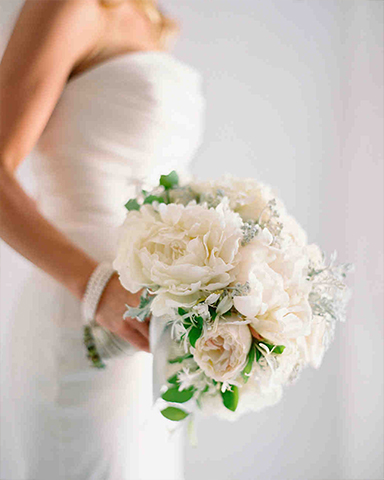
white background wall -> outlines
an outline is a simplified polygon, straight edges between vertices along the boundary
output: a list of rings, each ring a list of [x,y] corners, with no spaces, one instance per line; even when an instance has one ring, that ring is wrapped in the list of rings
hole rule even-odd
[[[287,206],[309,233],[309,241],[318,243],[329,254],[336,248],[341,262],[355,262],[356,270],[348,279],[353,291],[347,323],[339,325],[334,342],[319,370],[306,370],[296,384],[288,388],[280,405],[249,415],[232,424],[214,419],[197,423],[199,442],[198,448],[186,447],[187,480],[378,480],[383,478],[383,108],[383,2],[372,0],[209,0],[164,0],[162,4],[182,22],[182,34],[174,50],[177,56],[202,71],[207,102],[206,135],[192,169],[203,178],[215,177],[225,171],[242,176],[252,176],[276,186]],[[3,342],[7,312],[16,296],[13,279],[27,270],[29,265],[1,244],[0,311]],[[0,0],[1,26],[5,26],[21,1]],[[27,160],[18,173],[24,185],[33,192]],[[8,30],[3,28],[3,39]]]

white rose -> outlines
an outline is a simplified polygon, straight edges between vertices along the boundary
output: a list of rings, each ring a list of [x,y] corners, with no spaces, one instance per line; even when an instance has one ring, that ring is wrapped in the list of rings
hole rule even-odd
[[[196,341],[195,348],[191,347],[192,352],[195,360],[202,370],[211,378],[217,381],[228,381],[234,378],[245,366],[252,341],[252,337],[248,325],[230,324],[226,323],[217,323],[217,328],[209,330],[201,337]],[[228,322],[240,319],[234,317],[227,317]]]
[[[234,280],[233,270],[239,260],[238,253],[242,235],[240,216],[229,209],[228,205],[225,201],[215,208],[209,208],[192,202],[186,206],[178,204],[143,205],[139,211],[129,211],[122,227],[117,256],[113,264],[114,268],[119,272],[121,284],[131,292],[136,292],[145,286],[160,286],[152,303],[152,313],[157,316],[170,313],[173,308],[181,305],[192,306],[199,299],[201,289],[212,291],[225,287]]]
[[[216,415],[222,418],[232,421],[236,420],[246,413],[253,411],[259,411],[267,407],[275,404],[281,399],[283,392],[283,386],[290,383],[295,379],[301,370],[302,364],[299,350],[295,341],[288,343],[283,353],[268,361],[263,359],[256,362],[253,368],[252,373],[247,383],[239,385],[239,402],[235,413],[223,407],[221,395],[203,395],[201,401],[203,415]]]

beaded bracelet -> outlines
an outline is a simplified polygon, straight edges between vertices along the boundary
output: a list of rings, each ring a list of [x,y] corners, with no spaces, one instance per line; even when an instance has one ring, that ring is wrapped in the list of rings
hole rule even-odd
[[[88,281],[82,301],[82,315],[84,323],[88,324],[94,320],[96,311],[102,294],[106,285],[115,271],[110,262],[103,262],[99,263],[92,273]]]
[[[91,361],[93,366],[100,368],[105,368],[105,364],[102,359],[99,353],[96,345],[96,341],[92,332],[92,325],[95,325],[95,315],[102,294],[108,282],[115,271],[110,262],[101,262],[92,273],[88,281],[82,301],[81,308],[82,317],[85,324],[84,329],[84,343],[88,352],[87,356]]]

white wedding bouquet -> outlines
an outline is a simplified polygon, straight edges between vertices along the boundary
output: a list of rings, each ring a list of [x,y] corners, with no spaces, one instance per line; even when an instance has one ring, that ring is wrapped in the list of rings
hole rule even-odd
[[[161,176],[159,186],[128,201],[126,218],[121,228],[117,256],[113,264],[124,287],[131,292],[144,291],[139,308],[129,307],[125,315],[142,321],[152,314],[152,322],[160,322],[168,332],[168,343],[159,344],[166,360],[162,366],[164,379],[159,397],[161,414],[173,421],[179,421],[200,410],[204,415],[214,414],[232,421],[248,411],[257,411],[280,400],[284,385],[291,383],[305,365],[320,366],[325,351],[333,338],[335,323],[344,320],[350,289],[343,283],[351,264],[337,265],[333,254],[327,264],[324,254],[316,244],[308,244],[307,235],[269,186],[252,179],[237,178],[227,175],[216,181],[203,182],[193,181],[180,186],[177,172]]]

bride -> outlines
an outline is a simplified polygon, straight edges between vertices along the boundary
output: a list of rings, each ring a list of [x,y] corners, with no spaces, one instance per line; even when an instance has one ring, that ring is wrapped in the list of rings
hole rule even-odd
[[[32,263],[31,273],[23,284],[9,321],[9,333],[1,359],[9,373],[2,383],[2,439],[6,449],[0,477],[5,480],[183,480],[183,432],[169,433],[165,419],[159,414],[152,414],[152,377],[153,359],[149,333],[150,319],[143,323],[133,319],[122,320],[127,305],[137,306],[141,291],[134,295],[123,289],[115,272],[107,271],[100,285],[91,282],[102,265],[113,260],[116,248],[118,227],[124,219],[126,201],[140,189],[153,186],[161,175],[175,169],[188,176],[188,165],[201,142],[204,106],[200,72],[169,54],[166,41],[178,28],[161,10],[155,0],[63,0],[38,2],[27,0],[21,10],[0,65],[0,236],[13,249]],[[136,348],[135,355],[113,358],[102,371],[91,366],[83,343],[82,310],[87,290],[96,302],[95,321]],[[31,160],[38,187],[36,199],[28,196],[16,179],[15,174],[23,159],[33,151]]]

